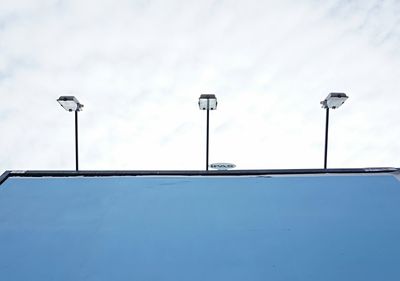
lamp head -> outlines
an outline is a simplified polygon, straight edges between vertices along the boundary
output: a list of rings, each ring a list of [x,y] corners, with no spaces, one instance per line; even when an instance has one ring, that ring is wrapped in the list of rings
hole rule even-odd
[[[217,106],[217,99],[215,95],[213,94],[202,94],[199,98],[199,102],[198,102],[200,110],[216,110]]]
[[[79,102],[76,98],[75,96],[60,96],[58,100],[57,98],[58,103],[67,111],[71,112],[76,111],[82,111],[82,109],[84,105],[80,103]]]
[[[340,107],[340,106],[344,104],[344,103],[348,98],[348,96],[344,93],[330,93],[325,100],[321,101],[322,108],[326,109],[327,108],[335,109]]]

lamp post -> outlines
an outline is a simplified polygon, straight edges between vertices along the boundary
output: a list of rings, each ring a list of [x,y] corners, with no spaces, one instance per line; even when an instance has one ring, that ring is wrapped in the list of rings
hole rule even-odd
[[[209,150],[209,111],[212,110],[216,110],[217,106],[217,100],[214,94],[202,94],[199,98],[199,102],[198,102],[200,110],[207,110],[207,123],[206,142],[206,171],[208,171],[209,165],[208,166]]]
[[[328,136],[329,116],[329,109],[336,109],[343,105],[344,103],[348,98],[348,96],[344,93],[330,93],[325,100],[321,101],[322,108],[326,109],[326,116],[325,137],[325,143],[324,164],[324,169],[327,169],[327,161],[328,141]]]
[[[78,113],[80,110],[81,112],[84,105],[80,103],[79,102],[74,96],[60,96],[57,100],[58,102],[66,111],[71,112],[75,112],[75,149],[76,171],[80,170],[79,169],[78,156]]]

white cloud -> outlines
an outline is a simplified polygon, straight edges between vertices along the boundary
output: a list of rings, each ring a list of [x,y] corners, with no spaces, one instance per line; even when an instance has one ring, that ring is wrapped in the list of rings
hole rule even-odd
[[[73,115],[62,111],[55,101],[59,95],[74,93],[86,106],[80,116],[80,160],[82,169],[204,169],[205,113],[197,109],[197,98],[202,93],[215,93],[219,101],[218,111],[211,113],[210,161],[235,162],[239,168],[291,168],[322,167],[325,114],[318,104],[330,91],[344,91],[351,97],[344,106],[331,114],[329,153],[329,166],[335,167],[398,166],[400,132],[395,128],[399,120],[399,86],[397,82],[400,72],[399,34],[400,4],[395,1],[195,1],[10,1],[1,5],[0,20],[0,124],[1,130],[0,169],[69,169],[74,168]]]

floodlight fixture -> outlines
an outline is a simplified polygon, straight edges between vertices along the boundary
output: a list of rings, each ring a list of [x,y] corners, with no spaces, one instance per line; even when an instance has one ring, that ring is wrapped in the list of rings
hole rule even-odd
[[[330,93],[325,100],[324,100],[320,102],[322,106],[323,109],[326,109],[326,116],[325,137],[325,141],[324,162],[324,169],[327,169],[327,162],[328,142],[328,137],[329,117],[329,109],[336,109],[343,105],[344,103],[348,98],[348,96],[344,93],[339,93],[335,92],[337,93]]]
[[[212,110],[216,110],[217,108],[217,99],[215,95],[213,94],[201,94],[198,102],[200,110],[206,110],[207,112],[207,117],[206,121],[207,123],[206,128],[207,126],[206,133],[206,171],[208,171],[209,165],[208,166],[209,158],[209,111]]]
[[[71,112],[75,112],[75,153],[76,171],[80,170],[79,169],[79,163],[78,158],[79,160],[78,153],[78,112],[81,111],[84,106],[84,105],[79,102],[75,96],[60,96],[57,100],[58,102],[66,111]]]
[[[322,108],[327,109],[327,108],[336,109],[343,105],[344,103],[348,98],[348,96],[344,93],[330,93],[325,100],[321,101],[322,107]]]
[[[57,100],[62,107],[67,111],[71,112],[76,111],[82,111],[83,105],[84,104],[79,103],[79,102],[75,96],[60,96],[58,100]]]
[[[213,94],[202,94],[199,98],[199,106],[200,110],[216,110],[217,108],[217,100],[215,95]]]

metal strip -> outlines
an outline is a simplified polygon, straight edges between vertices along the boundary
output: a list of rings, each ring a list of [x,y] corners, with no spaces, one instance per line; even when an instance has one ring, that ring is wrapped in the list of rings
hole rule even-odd
[[[9,176],[11,172],[10,171],[6,171],[1,175],[0,176],[0,185],[4,182],[6,181]]]
[[[127,170],[116,170],[96,171],[92,170],[84,171],[37,171],[33,170],[31,171],[17,172],[11,171],[8,176],[17,177],[96,177],[119,176],[240,176],[263,175],[289,175],[312,174],[347,174],[354,173],[352,174],[362,173],[366,174],[379,173],[390,173],[399,172],[400,169],[394,168],[354,168],[350,169],[276,169],[266,170],[262,169],[258,170],[225,170],[227,171],[211,170],[207,171],[201,170],[136,170],[131,171]]]

